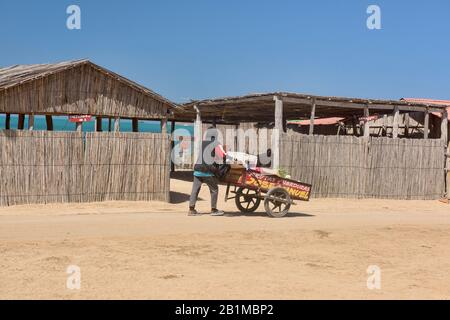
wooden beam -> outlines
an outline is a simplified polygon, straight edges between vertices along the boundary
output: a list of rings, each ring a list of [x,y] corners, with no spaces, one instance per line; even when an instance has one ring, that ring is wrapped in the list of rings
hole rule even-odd
[[[95,131],[98,132],[102,132],[102,119],[103,121],[102,117],[98,116],[96,118],[95,127]]]
[[[108,131],[111,132],[112,130],[112,118],[110,117],[108,117]]]
[[[47,115],[45,116],[46,120],[46,126],[48,131],[53,131],[53,119],[51,115]]]
[[[424,139],[428,139],[429,137],[429,132],[430,118],[430,114],[428,110],[424,112]]]
[[[365,119],[364,126],[364,138],[369,138],[370,136],[370,132],[369,113],[369,108],[367,105],[364,109],[364,115]]]
[[[11,116],[10,113],[6,113],[5,118],[5,130],[10,130],[10,120]]]
[[[30,114],[28,120],[28,130],[33,131],[34,129],[34,115],[32,114]]]
[[[19,114],[18,117],[18,130],[23,130],[24,128],[25,119],[25,115],[23,114]]]
[[[133,118],[132,121],[132,131],[135,132],[139,132],[139,120],[137,118]]]
[[[393,132],[392,134],[394,139],[397,139],[399,134],[399,125],[400,111],[398,107],[396,106],[395,105],[394,111],[393,128]]]
[[[315,98],[312,100],[311,107],[310,123],[309,130],[309,135],[313,135],[314,131],[314,122],[315,118],[316,104],[316,100]]]

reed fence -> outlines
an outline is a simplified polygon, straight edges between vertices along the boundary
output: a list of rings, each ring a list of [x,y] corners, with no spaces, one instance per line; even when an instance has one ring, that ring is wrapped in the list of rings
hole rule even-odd
[[[170,183],[169,172],[170,147],[168,137],[160,134],[144,133],[97,132],[93,133],[36,131],[0,131],[0,206],[27,204],[65,202],[85,202],[115,200],[156,200],[169,201]]]
[[[281,166],[289,172],[293,178],[313,185],[313,197],[350,198],[416,199],[440,199],[445,193],[445,157],[446,147],[441,140],[396,139],[382,138],[361,138],[350,136],[312,136],[293,134],[282,134],[281,141],[280,160]]]

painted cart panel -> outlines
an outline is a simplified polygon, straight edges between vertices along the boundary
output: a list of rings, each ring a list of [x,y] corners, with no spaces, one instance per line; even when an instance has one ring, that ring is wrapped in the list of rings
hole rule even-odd
[[[280,187],[285,189],[293,200],[309,201],[312,187],[311,185],[290,179],[282,178],[275,175],[266,175],[250,170],[246,170],[243,168],[232,168],[226,177],[225,177],[223,182],[229,184],[250,189],[259,190],[264,193],[275,187]]]

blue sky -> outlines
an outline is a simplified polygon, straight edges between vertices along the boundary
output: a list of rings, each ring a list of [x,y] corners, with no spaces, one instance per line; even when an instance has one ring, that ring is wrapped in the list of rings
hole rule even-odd
[[[58,0],[44,1],[0,0],[0,66],[19,64],[53,62],[73,59],[86,58],[140,83],[177,102],[184,102],[190,99],[235,95],[257,92],[286,91],[327,95],[374,98],[420,97],[450,99],[450,0],[413,1],[399,0],[379,1],[351,0],[341,1],[327,0],[309,1],[227,0],[102,1],[98,0],[72,1]],[[66,7],[72,4],[81,6],[82,30],[71,30],[66,29]],[[368,30],[366,26],[367,8],[371,4],[380,5],[382,15],[382,30]]]

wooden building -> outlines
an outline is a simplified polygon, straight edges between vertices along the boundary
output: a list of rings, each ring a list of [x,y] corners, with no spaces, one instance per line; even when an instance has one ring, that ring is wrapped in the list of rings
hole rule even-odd
[[[9,205],[29,203],[72,202],[115,200],[169,200],[169,182],[170,141],[166,131],[167,120],[178,106],[152,91],[138,84],[87,60],[79,60],[53,64],[19,65],[0,69],[0,112],[5,118],[5,130],[0,131],[0,205]],[[96,121],[95,132],[82,132],[80,123],[74,132],[53,132],[53,116],[89,115]],[[161,124],[161,133],[139,133],[139,120],[158,120]],[[47,131],[33,131],[34,117],[38,115],[46,116]],[[119,119],[131,119],[134,133],[119,132]],[[105,117],[114,123],[112,132],[103,132],[102,121]],[[11,115],[18,115],[17,128],[11,128]],[[28,128],[24,127],[24,117],[28,117]]]
[[[409,101],[331,97],[279,92],[194,101],[183,105],[183,113],[175,111],[175,120],[180,121],[195,121],[196,137],[201,137],[202,122],[215,124],[236,126],[249,122],[267,126],[274,129],[277,133],[272,141],[273,167],[286,169],[294,178],[313,184],[313,195],[317,197],[350,197],[365,198],[369,197],[401,199],[437,199],[443,197],[446,192],[445,169],[445,161],[448,139],[448,121],[441,120],[439,124],[439,139],[430,139],[429,130],[424,130],[422,139],[401,139],[401,120],[404,114],[416,113],[423,114],[428,120],[430,114],[440,114],[442,119],[447,119],[447,108],[443,105]],[[332,136],[316,135],[315,119],[330,118],[358,119],[359,124],[358,136]],[[392,118],[391,132],[390,137],[376,137],[371,135],[371,123],[373,115]],[[309,120],[307,134],[296,133],[288,130],[288,120],[303,119]],[[197,138],[196,147],[198,153],[200,139]]]

